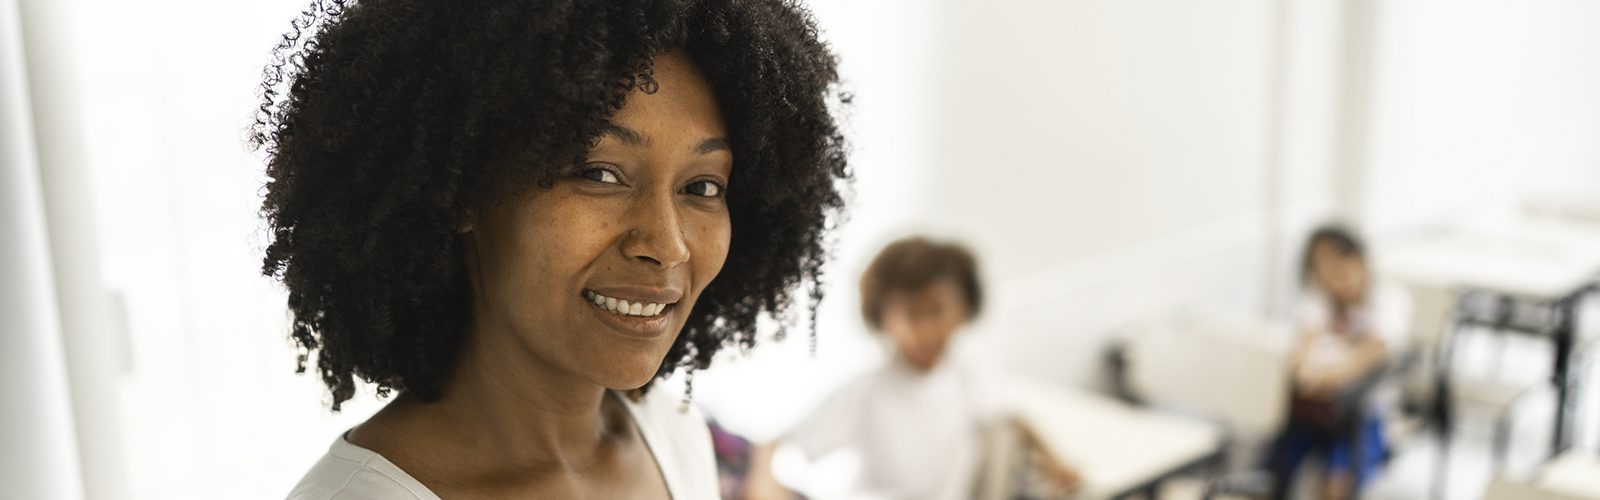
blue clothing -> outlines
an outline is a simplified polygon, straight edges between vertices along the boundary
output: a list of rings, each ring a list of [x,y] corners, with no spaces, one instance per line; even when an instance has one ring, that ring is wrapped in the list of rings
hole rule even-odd
[[[1356,492],[1360,490],[1387,459],[1389,452],[1381,418],[1375,414],[1369,414],[1364,419],[1358,430],[1354,432],[1334,432],[1306,422],[1291,421],[1279,439],[1271,455],[1269,466],[1279,479],[1280,491],[1289,491],[1295,474],[1305,458],[1313,453],[1319,453],[1324,465],[1324,475],[1344,473],[1351,474]],[[1359,458],[1356,443],[1359,443]]]

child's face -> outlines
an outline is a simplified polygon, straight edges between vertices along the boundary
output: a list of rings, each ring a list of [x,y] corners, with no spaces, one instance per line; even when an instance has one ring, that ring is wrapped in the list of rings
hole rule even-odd
[[[968,321],[970,313],[964,295],[956,284],[942,279],[923,289],[896,293],[888,297],[883,306],[882,323],[883,329],[894,342],[900,355],[918,369],[926,371],[936,366],[943,356],[949,339],[956,330]]]
[[[1332,244],[1319,242],[1312,250],[1312,272],[1318,286],[1333,299],[1343,304],[1354,304],[1360,302],[1366,286],[1367,276],[1367,268],[1362,258],[1346,254]]]

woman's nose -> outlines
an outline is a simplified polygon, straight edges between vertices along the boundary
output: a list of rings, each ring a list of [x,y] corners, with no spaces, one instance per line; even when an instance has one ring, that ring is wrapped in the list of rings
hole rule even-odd
[[[642,198],[629,212],[630,229],[622,244],[622,250],[628,258],[640,261],[664,269],[670,269],[687,261],[691,254],[685,235],[684,221],[672,196],[667,194]]]

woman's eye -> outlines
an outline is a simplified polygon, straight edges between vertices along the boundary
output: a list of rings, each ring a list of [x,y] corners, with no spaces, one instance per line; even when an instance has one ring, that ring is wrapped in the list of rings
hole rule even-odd
[[[722,195],[723,191],[723,187],[719,184],[713,181],[707,180],[704,180],[695,182],[688,186],[687,191],[692,194],[704,197],[718,197]]]
[[[620,184],[620,180],[617,176],[615,172],[604,168],[594,167],[583,169],[577,175],[591,181],[610,184]]]

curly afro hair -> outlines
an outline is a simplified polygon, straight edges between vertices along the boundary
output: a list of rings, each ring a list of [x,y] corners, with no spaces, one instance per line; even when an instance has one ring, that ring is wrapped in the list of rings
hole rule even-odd
[[[849,183],[845,145],[833,113],[850,99],[838,90],[837,63],[807,12],[789,0],[630,1],[602,0],[315,0],[275,47],[261,86],[262,102],[250,132],[250,144],[265,154],[267,179],[262,212],[271,234],[261,271],[286,286],[301,373],[311,359],[332,396],[333,410],[354,395],[356,378],[376,384],[380,396],[399,389],[426,401],[437,400],[471,321],[471,296],[458,231],[464,217],[520,190],[547,187],[551,174],[581,161],[631,90],[653,91],[652,61],[665,50],[683,51],[698,63],[709,81],[728,127],[735,164],[727,197],[733,235],[725,268],[703,293],[656,375],[660,379],[681,367],[705,369],[721,347],[753,347],[757,316],[778,318],[780,329],[796,321],[792,291],[808,290],[813,333],[828,231],[843,211],[842,191]]]

